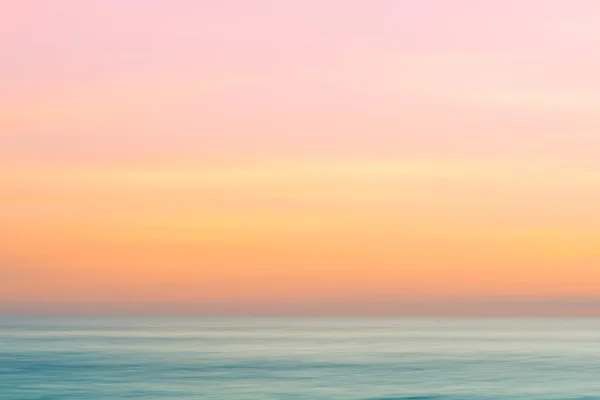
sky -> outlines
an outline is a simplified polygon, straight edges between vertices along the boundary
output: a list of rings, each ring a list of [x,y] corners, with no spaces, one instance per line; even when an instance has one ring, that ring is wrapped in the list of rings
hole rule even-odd
[[[600,39],[600,3],[596,0],[102,0],[0,0],[0,313],[303,315],[600,315],[600,53],[595,50]]]

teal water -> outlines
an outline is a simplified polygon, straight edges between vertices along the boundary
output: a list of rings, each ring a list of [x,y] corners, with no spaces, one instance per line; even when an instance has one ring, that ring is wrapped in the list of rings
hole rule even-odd
[[[554,399],[584,400],[600,399],[600,321],[591,319],[505,319],[347,318],[290,319],[264,318],[11,318],[0,318],[0,400],[122,400],[129,399],[168,400],[211,399],[352,400],[431,400]]]

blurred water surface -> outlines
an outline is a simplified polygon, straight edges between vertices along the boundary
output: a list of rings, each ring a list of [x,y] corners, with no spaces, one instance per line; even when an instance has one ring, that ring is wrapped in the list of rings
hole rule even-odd
[[[364,400],[493,400],[497,399],[544,400],[600,400],[600,321],[592,319],[473,319],[393,318],[57,318],[5,317],[0,319],[0,400],[119,400],[124,399],[173,400],[206,399],[235,400]]]

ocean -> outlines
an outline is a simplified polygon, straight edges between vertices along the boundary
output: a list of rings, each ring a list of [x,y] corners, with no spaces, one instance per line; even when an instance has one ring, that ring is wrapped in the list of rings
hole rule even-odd
[[[64,318],[2,317],[0,321],[0,400],[188,400],[192,399],[219,400],[496,400],[518,399],[523,400],[600,400],[600,320],[588,319],[332,318],[166,318]]]

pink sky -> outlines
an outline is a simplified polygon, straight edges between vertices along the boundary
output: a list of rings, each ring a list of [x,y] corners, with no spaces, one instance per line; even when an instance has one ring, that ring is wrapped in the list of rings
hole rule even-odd
[[[255,310],[279,312],[286,301],[301,310],[308,298],[320,299],[327,311],[349,314],[361,304],[380,304],[379,293],[392,302],[465,298],[506,299],[503,314],[524,298],[553,299],[534,303],[539,313],[548,313],[556,299],[587,298],[600,292],[600,214],[595,210],[600,202],[600,54],[595,50],[600,40],[600,2],[593,0],[310,0],[303,1],[185,0],[161,1],[0,0],[0,180],[0,240],[0,267],[13,277],[0,285],[2,308],[93,305],[101,309],[112,304],[185,304],[234,312],[245,304],[256,304]],[[61,277],[42,285],[13,271],[33,266]],[[186,283],[171,292],[150,288],[168,278]],[[249,287],[238,297],[231,285],[233,275],[246,277]],[[211,287],[214,297],[199,297],[190,283]],[[340,236],[362,249],[346,255]],[[265,265],[289,267],[288,275],[266,269]],[[117,293],[101,295],[107,285],[118,285]],[[270,288],[269,281],[285,282],[281,289]],[[387,306],[373,306],[373,312],[391,312]],[[130,264],[129,275],[116,270]],[[353,271],[357,279],[339,279]],[[437,248],[445,257],[429,256]],[[123,258],[123,246],[133,246]]]

